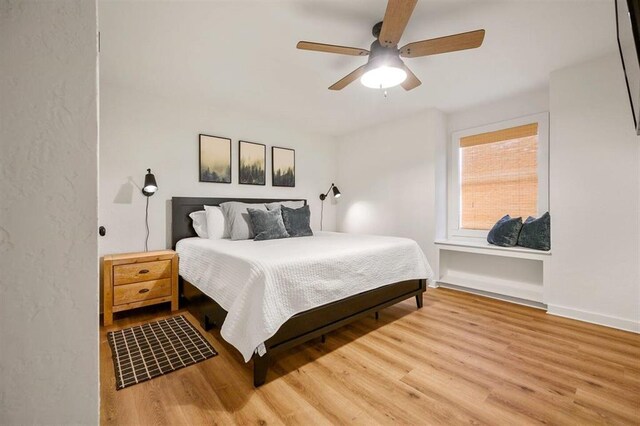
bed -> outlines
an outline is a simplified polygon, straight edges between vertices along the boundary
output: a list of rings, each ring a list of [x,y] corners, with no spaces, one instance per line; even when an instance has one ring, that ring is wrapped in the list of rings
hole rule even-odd
[[[180,256],[181,297],[187,301],[188,308],[206,330],[219,326],[222,337],[239,351],[246,362],[253,360],[254,386],[264,385],[270,360],[279,353],[306,341],[323,336],[328,332],[367,315],[376,314],[381,309],[414,296],[418,308],[422,308],[422,297],[432,273],[423,253],[414,241],[401,238],[319,232],[313,236],[256,242],[252,241],[213,240],[197,238],[188,215],[206,205],[217,205],[229,201],[252,203],[266,203],[286,200],[268,199],[208,198],[173,197],[172,202],[172,244]]]

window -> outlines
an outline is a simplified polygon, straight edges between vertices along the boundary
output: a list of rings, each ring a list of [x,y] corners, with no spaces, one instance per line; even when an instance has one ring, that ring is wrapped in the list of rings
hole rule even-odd
[[[450,210],[449,221],[449,236],[484,237],[496,221],[506,214],[517,217],[537,216],[548,209],[548,118],[546,113],[453,133],[449,199]]]

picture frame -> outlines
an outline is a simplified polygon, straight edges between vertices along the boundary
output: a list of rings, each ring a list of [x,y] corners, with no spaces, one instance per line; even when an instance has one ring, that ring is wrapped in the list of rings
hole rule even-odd
[[[295,150],[293,149],[272,146],[272,186],[277,187],[295,187]]]
[[[266,145],[258,143],[241,140],[239,142],[238,169],[239,184],[252,185],[266,185]]]
[[[199,134],[199,181],[211,183],[232,183],[232,150],[231,139],[211,135]]]

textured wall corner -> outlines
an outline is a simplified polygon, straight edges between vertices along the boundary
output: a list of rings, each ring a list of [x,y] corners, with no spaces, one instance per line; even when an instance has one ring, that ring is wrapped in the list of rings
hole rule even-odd
[[[0,195],[0,370],[0,424],[96,424],[98,420],[98,302],[97,227],[97,106],[96,5],[94,1],[79,0],[47,2],[0,0]]]

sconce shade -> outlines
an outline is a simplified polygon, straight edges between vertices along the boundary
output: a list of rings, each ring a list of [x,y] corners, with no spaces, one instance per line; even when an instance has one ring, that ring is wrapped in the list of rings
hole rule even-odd
[[[333,193],[335,198],[339,198],[341,195],[341,194],[338,188],[334,185],[333,188]]]
[[[147,175],[146,173],[145,178],[144,185],[142,191],[144,195],[148,197],[153,195],[157,190],[158,188],[155,177],[151,172],[151,169],[147,169]]]

